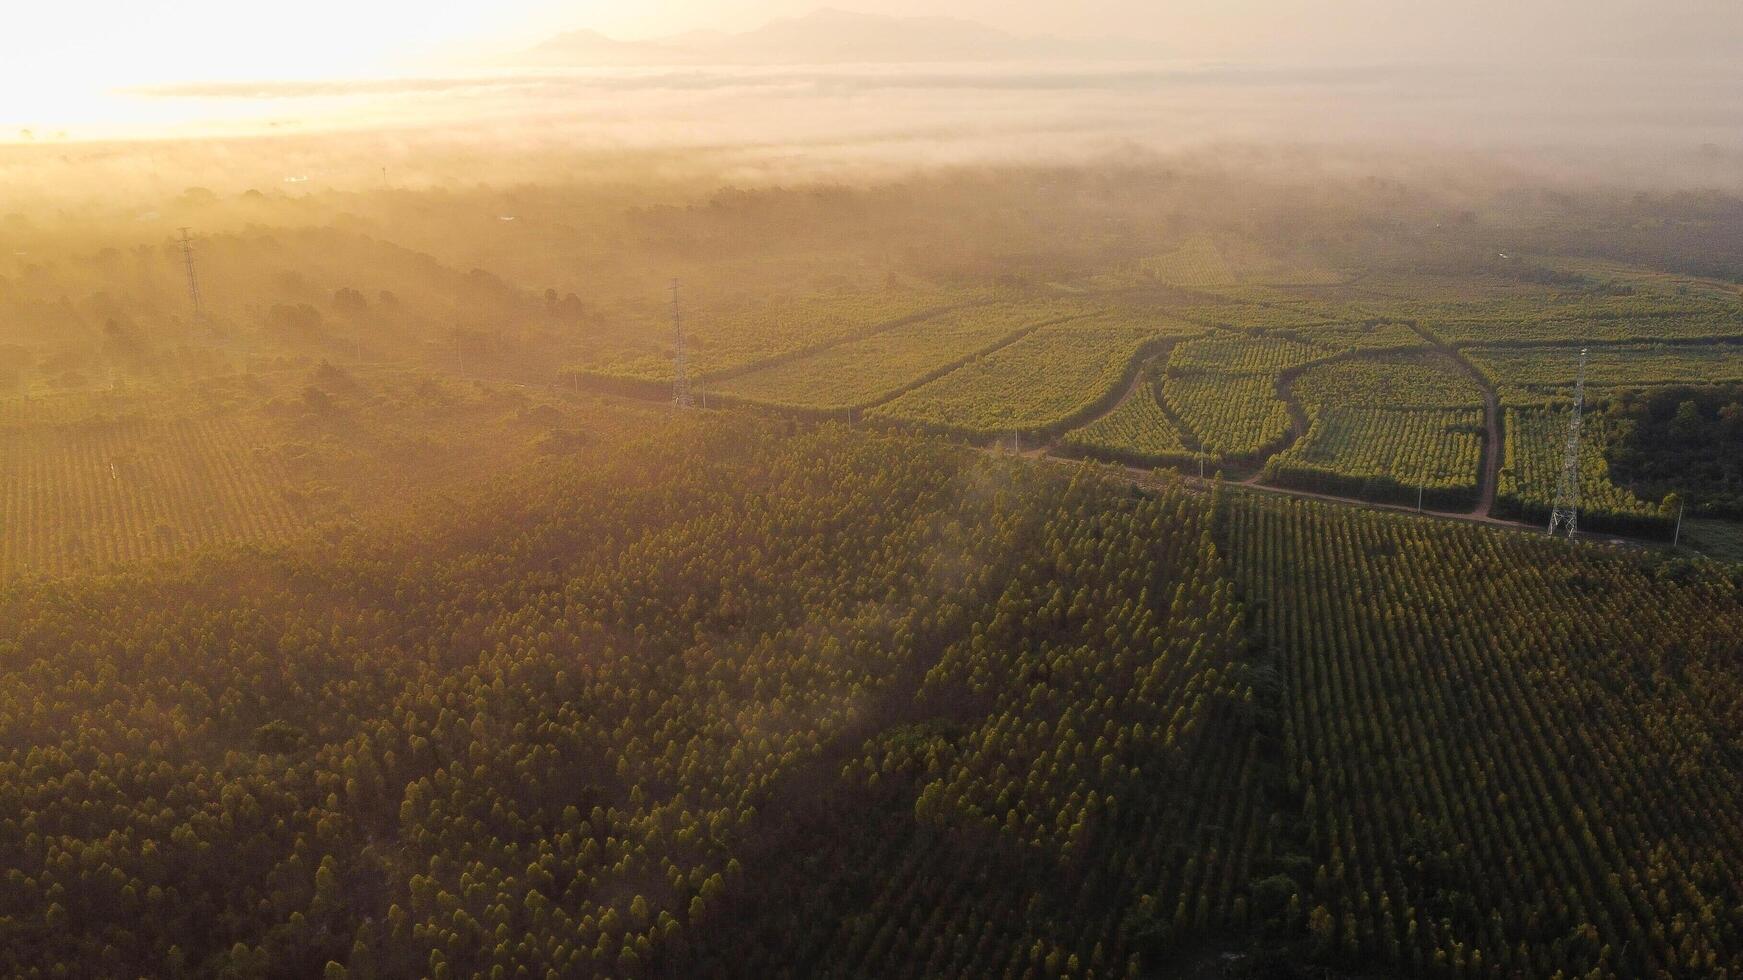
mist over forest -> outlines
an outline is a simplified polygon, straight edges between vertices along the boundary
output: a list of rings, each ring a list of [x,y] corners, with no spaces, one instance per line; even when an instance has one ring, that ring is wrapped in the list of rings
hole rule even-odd
[[[1586,978],[1743,976],[1743,58],[1734,2],[1217,3],[866,0],[871,9],[809,11],[797,0],[667,0],[643,5],[309,0],[295,9],[96,1],[24,8],[0,43],[0,977],[429,977]]]

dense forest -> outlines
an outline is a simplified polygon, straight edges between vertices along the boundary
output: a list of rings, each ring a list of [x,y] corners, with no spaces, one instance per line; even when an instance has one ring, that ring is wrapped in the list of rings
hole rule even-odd
[[[1123,975],[1306,964],[1422,975],[1716,974],[1743,970],[1738,807],[1743,573],[1702,564],[1181,484],[1168,477],[1142,490],[1091,465],[1035,466],[919,438],[685,415],[665,424],[597,425],[587,443],[321,539],[207,552],[186,563],[7,585],[0,593],[0,946],[0,972],[18,976]]]
[[[1617,478],[1649,497],[1675,493],[1694,513],[1743,518],[1743,387],[1733,386],[1671,387],[1627,392],[1609,405],[1609,412],[1625,422],[1623,433],[1610,452],[1610,463]]]

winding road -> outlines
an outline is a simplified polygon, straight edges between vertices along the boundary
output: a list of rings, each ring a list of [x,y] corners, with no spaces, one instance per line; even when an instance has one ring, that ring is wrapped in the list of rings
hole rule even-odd
[[[1479,471],[1479,486],[1474,505],[1468,511],[1453,511],[1384,502],[1273,485],[1263,482],[1263,466],[1243,479],[1224,483],[1232,489],[1261,492],[1388,511],[1417,514],[1522,531],[1540,531],[1539,526],[1493,515],[1504,448],[1503,418],[1497,394],[1489,381],[1462,353],[1426,328],[1412,322],[1409,327],[1423,339],[1427,347],[1452,359],[1481,390],[1484,404],[1485,434]],[[1344,351],[1278,372],[1275,393],[1288,409],[1291,420],[1290,432],[1272,455],[1283,450],[1305,434],[1311,421],[1292,391],[1294,379],[1308,369],[1346,359],[1364,357],[1369,351]],[[1128,478],[1139,484],[1155,483],[1152,471],[1140,467],[1120,466]],[[1039,447],[1022,455],[1059,462],[1081,462],[1073,457],[1059,457],[1050,452],[1051,447]],[[1110,414],[1137,392],[1139,375],[1106,414]],[[1210,481],[1183,472],[1181,480],[1204,489]],[[1609,535],[1595,535],[1601,538],[1614,538]]]
[[[1502,416],[1497,394],[1490,380],[1458,349],[1419,323],[1412,321],[1407,325],[1434,349],[1455,362],[1478,387],[1483,395],[1486,435],[1480,472],[1480,484],[1476,504],[1470,512],[1471,516],[1491,517],[1493,512],[1504,448]]]
[[[1493,515],[1502,456],[1504,431],[1498,398],[1490,382],[1456,349],[1422,327],[1412,324],[1427,346],[1454,359],[1481,389],[1484,398],[1485,438],[1476,505],[1467,511],[1439,510],[1271,485],[1262,481],[1263,468],[1239,481],[1222,481],[1230,491],[1273,494],[1380,511],[1388,511],[1540,534],[1543,527]],[[1157,485],[1156,470],[1055,454],[1052,441],[1024,448],[1016,456],[1058,464],[1095,465],[1116,468],[1135,485]],[[1293,430],[1284,445],[1305,434],[1306,413],[1288,393],[1288,385],[1279,381],[1279,396],[1290,409]],[[1116,410],[1142,388],[1146,373],[1141,368],[1107,410],[1081,422],[1085,425]],[[1580,539],[1648,547],[1656,546],[1651,542],[1624,538],[1615,534],[1581,532]],[[1185,485],[1208,491],[1214,480],[1183,472],[1176,477]],[[1011,456],[1010,443],[1000,439],[980,446],[983,452]],[[1344,352],[1297,367],[1304,368],[1351,356],[1360,356],[1360,352]],[[616,392],[596,392],[607,396],[645,402],[649,399]],[[525,385],[521,379],[479,379]],[[552,383],[554,390],[567,391],[567,386]]]

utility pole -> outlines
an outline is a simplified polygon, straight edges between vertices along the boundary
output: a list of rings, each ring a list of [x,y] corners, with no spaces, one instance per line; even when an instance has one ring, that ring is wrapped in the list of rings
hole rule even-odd
[[[671,303],[674,332],[674,357],[673,361],[674,373],[672,404],[676,410],[685,410],[692,407],[692,394],[688,377],[687,356],[683,331],[680,306],[680,281],[674,277],[670,285]]]
[[[1680,529],[1686,504],[1679,500],[1679,508],[1673,538],[1672,550],[1676,549],[1680,540]]]
[[[1548,529],[1550,535],[1554,537],[1559,527],[1565,526],[1569,539],[1575,535],[1577,527],[1577,514],[1580,503],[1580,443],[1583,407],[1583,395],[1588,349],[1581,348],[1576,386],[1561,474],[1559,479]]]
[[[182,226],[179,244],[183,257],[189,295],[195,319],[203,318],[201,298],[195,267],[192,238],[191,240],[188,228]]]

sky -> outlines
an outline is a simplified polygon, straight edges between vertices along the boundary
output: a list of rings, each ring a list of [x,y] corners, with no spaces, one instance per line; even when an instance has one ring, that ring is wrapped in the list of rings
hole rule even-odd
[[[444,53],[514,49],[561,31],[588,27],[627,40],[702,28],[742,30],[816,8],[821,0],[62,0],[48,3],[8,3],[0,39],[0,63],[10,75],[65,82],[82,77],[111,82],[263,77],[314,77],[403,69]],[[842,8],[897,15],[952,15],[1021,33],[1154,39],[1189,57],[1282,57],[1293,51],[1339,51],[1371,57],[1474,54],[1473,48],[1584,48],[1604,52],[1672,52],[1689,45],[1730,45],[1734,56],[1743,58],[1743,5],[1733,0],[1071,0],[832,0]]]
[[[349,78],[436,71],[517,49],[567,30],[589,28],[627,40],[702,28],[740,30],[812,10],[819,0],[222,0],[6,0],[0,43],[0,127],[82,125],[113,109],[104,93],[131,86],[183,81]],[[1020,33],[1150,40],[1169,58],[1239,61],[1397,63],[1628,58],[1642,63],[1743,62],[1743,3],[1738,0],[1070,0],[832,0],[840,8],[899,15],[951,15]],[[164,105],[165,125],[197,107]]]

